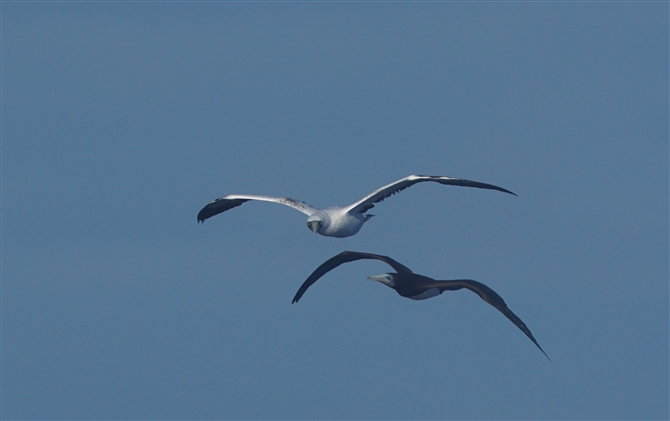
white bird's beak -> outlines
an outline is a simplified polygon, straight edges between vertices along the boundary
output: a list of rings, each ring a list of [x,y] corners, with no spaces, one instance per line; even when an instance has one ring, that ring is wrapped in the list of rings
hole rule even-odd
[[[314,235],[316,235],[319,229],[319,225],[320,225],[318,221],[312,221],[307,223],[310,229],[313,231]]]
[[[390,280],[388,278],[386,274],[383,274],[379,275],[369,276],[368,279],[372,280],[377,281],[384,284],[388,286],[392,286],[392,284]]]

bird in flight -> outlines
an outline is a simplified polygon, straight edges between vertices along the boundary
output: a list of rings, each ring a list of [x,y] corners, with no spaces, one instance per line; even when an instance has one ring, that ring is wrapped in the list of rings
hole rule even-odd
[[[297,303],[309,287],[328,272],[345,263],[363,259],[375,259],[387,263],[397,272],[386,273],[367,277],[372,280],[377,281],[393,289],[401,296],[416,300],[422,300],[437,296],[446,291],[453,291],[467,288],[477,294],[480,298],[494,307],[504,315],[527,336],[550,361],[551,360],[541,347],[523,321],[509,309],[502,297],[489,287],[482,283],[472,280],[465,279],[453,280],[437,280],[414,273],[408,268],[390,257],[369,253],[350,251],[344,251],[321,264],[302,284],[294,297],[292,303]]]
[[[375,215],[365,214],[378,203],[391,196],[415,184],[422,182],[434,182],[446,185],[470,187],[495,190],[511,194],[517,196],[513,192],[494,185],[457,178],[442,176],[432,176],[410,175],[378,189],[352,204],[342,207],[336,206],[323,209],[318,209],[307,204],[287,197],[277,197],[258,195],[232,194],[214,200],[206,205],[197,215],[198,222],[202,222],[211,217],[243,204],[248,201],[253,200],[277,203],[288,206],[308,215],[307,226],[315,234],[332,237],[348,237],[356,234],[367,220]]]

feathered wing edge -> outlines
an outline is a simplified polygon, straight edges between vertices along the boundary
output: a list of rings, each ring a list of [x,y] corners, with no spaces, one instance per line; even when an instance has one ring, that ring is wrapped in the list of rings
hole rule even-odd
[[[410,269],[391,258],[387,256],[351,251],[344,251],[321,264],[303,283],[293,298],[292,303],[298,302],[307,289],[320,278],[330,271],[345,263],[363,259],[374,259],[382,261],[388,264],[398,273],[413,273]]]
[[[550,361],[552,361],[536,340],[530,330],[522,320],[513,312],[509,309],[503,298],[492,289],[486,285],[478,281],[463,279],[465,280],[433,281],[435,282],[427,287],[436,287],[440,289],[440,292],[447,290],[457,290],[463,288],[469,289],[479,295],[481,299],[493,306],[503,314],[527,336]]]
[[[291,198],[283,197],[276,197],[257,195],[229,195],[214,200],[201,209],[197,217],[198,222],[202,222],[211,217],[243,204],[248,201],[252,200],[272,202],[288,206],[301,212],[309,216],[319,210],[303,202]]]
[[[347,210],[354,210],[360,213],[363,213],[374,207],[374,203],[378,203],[391,196],[417,183],[429,181],[447,185],[470,187],[495,190],[511,194],[516,196],[516,194],[506,189],[494,185],[468,180],[443,176],[434,176],[410,175],[380,188],[371,193],[358,201],[347,207]]]

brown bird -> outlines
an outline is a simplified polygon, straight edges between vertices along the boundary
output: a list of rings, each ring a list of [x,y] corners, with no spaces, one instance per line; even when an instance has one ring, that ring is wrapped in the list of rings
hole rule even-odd
[[[460,290],[464,288],[472,291],[485,301],[497,309],[518,327],[538,348],[551,362],[551,360],[541,347],[523,321],[509,309],[502,297],[489,287],[477,281],[465,279],[453,280],[437,280],[421,275],[413,273],[409,268],[389,257],[375,254],[351,251],[344,251],[321,264],[306,280],[299,289],[293,299],[293,303],[297,303],[309,287],[325,274],[342,264],[363,259],[374,259],[382,261],[391,266],[397,273],[387,273],[368,277],[368,279],[375,280],[393,289],[401,296],[416,300],[422,300],[437,296],[446,291]]]

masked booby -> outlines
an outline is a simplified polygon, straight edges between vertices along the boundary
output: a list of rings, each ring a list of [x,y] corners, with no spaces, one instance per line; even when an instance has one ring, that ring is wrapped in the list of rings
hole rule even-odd
[[[523,321],[509,309],[502,297],[489,287],[479,282],[467,279],[451,280],[437,280],[414,273],[408,268],[390,257],[368,253],[349,251],[344,251],[323,263],[310,275],[300,287],[293,299],[292,303],[297,303],[309,287],[325,274],[342,264],[363,259],[374,259],[382,261],[391,266],[398,273],[388,273],[367,277],[372,280],[377,281],[393,289],[401,296],[416,300],[422,300],[437,296],[446,291],[460,290],[464,288],[472,291],[485,301],[497,309],[518,327],[540,350],[551,362],[551,360],[541,347]]]
[[[494,185],[462,179],[443,176],[432,176],[410,175],[378,189],[353,204],[342,207],[335,206],[323,209],[318,209],[307,204],[287,197],[277,197],[258,195],[231,194],[217,199],[204,206],[197,216],[198,222],[202,222],[211,217],[243,204],[251,200],[266,201],[286,205],[307,215],[307,226],[313,233],[333,237],[348,237],[357,233],[366,221],[374,215],[364,213],[383,200],[417,183],[424,182],[435,182],[445,185],[471,187],[501,191],[517,196],[513,192]]]

